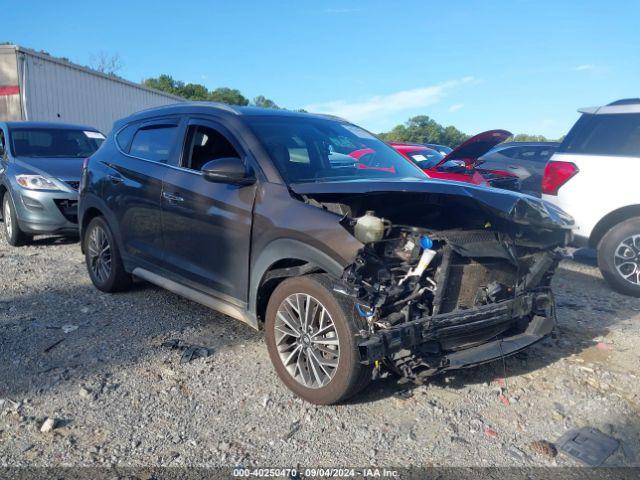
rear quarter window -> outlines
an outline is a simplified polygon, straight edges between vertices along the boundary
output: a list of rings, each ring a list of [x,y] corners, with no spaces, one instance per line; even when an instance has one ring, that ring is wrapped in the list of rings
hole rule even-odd
[[[168,125],[141,128],[134,135],[129,152],[130,155],[144,159],[163,163],[167,163],[173,146],[174,145],[177,132],[177,126]]]
[[[640,157],[640,114],[610,114],[602,115],[584,114],[571,130],[558,150],[561,153],[588,154],[622,156],[635,156]]]

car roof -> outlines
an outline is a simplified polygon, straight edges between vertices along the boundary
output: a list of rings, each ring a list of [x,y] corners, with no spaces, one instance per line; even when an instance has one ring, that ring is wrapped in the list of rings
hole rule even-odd
[[[495,150],[510,147],[552,147],[556,148],[560,146],[560,142],[521,142],[513,141],[511,142],[505,142],[497,145],[494,149]]]
[[[195,101],[193,102],[182,102],[148,109],[135,113],[116,122],[116,126],[148,118],[152,118],[160,115],[210,113],[215,113],[219,115],[280,117],[319,118],[325,118],[334,119],[338,121],[347,122],[342,118],[330,115],[291,111],[291,110],[230,105],[216,102]]]
[[[52,129],[86,130],[100,132],[97,128],[91,126],[67,123],[51,122],[18,121],[3,122],[9,129],[16,128],[29,128]]]
[[[599,107],[588,107],[579,109],[578,112],[585,114],[592,114],[596,115],[607,114],[617,114],[640,113],[640,98],[629,98],[627,99],[621,99]]]

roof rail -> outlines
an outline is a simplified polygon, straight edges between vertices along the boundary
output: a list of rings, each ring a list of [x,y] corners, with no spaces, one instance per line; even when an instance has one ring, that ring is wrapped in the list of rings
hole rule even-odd
[[[607,106],[629,105],[634,104],[640,104],[640,98],[630,98],[626,99],[621,99],[607,104]]]

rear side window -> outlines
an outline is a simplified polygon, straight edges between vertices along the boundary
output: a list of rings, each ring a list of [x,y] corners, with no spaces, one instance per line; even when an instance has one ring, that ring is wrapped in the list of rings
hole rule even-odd
[[[169,125],[162,125],[160,126],[153,126],[142,128],[136,132],[130,147],[129,153],[133,156],[148,160],[164,163],[168,162],[170,153],[175,141],[177,132],[177,126]]]
[[[613,114],[601,115],[583,114],[564,140],[558,151],[562,153],[593,154],[621,156],[640,156],[640,114]]]
[[[122,129],[117,133],[116,137],[116,141],[118,145],[122,150],[126,152],[129,150],[129,146],[138,127],[135,123],[134,125],[130,125]]]

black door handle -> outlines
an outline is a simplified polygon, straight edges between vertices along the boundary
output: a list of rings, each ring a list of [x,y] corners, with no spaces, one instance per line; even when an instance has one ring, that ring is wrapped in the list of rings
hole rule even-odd
[[[173,193],[167,192],[162,192],[162,197],[170,203],[171,203],[175,204],[184,202],[184,198],[179,195]]]
[[[121,176],[117,175],[108,175],[109,180],[114,184],[119,184],[123,182],[124,180]]]

